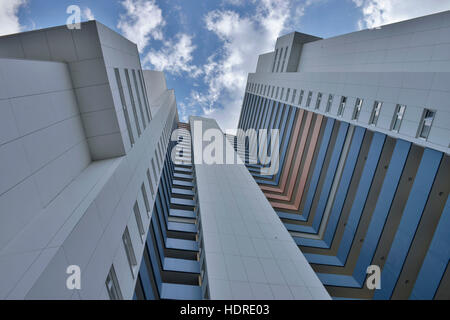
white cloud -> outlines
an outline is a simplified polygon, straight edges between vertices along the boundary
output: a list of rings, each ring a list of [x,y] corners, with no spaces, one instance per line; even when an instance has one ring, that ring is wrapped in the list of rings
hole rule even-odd
[[[215,10],[208,13],[205,18],[206,28],[217,36],[222,43],[221,51],[211,56],[203,69],[204,75],[204,81],[208,88],[206,93],[192,90],[188,105],[201,107],[205,116],[215,118],[223,130],[236,128],[240,113],[248,73],[255,72],[258,55],[274,50],[276,38],[293,22],[292,11],[303,15],[303,8],[313,2],[313,0],[304,1],[274,0],[263,0],[259,1],[253,0],[257,10],[247,15],[242,15],[232,10]]]
[[[21,32],[23,30],[23,26],[20,24],[18,16],[19,9],[27,3],[27,0],[0,0],[0,36],[10,34]]]
[[[117,26],[129,40],[137,44],[139,51],[142,52],[149,43],[151,39],[163,40],[162,27],[166,24],[162,16],[162,11],[155,2],[155,0],[125,0],[121,2],[127,13],[121,15]]]
[[[450,9],[450,0],[371,0],[353,0],[356,6],[361,8],[364,17],[358,22],[360,29],[365,28],[374,28],[386,24],[393,23],[435,13],[448,10]]]
[[[244,0],[222,0],[223,4],[229,4],[235,6],[241,6],[246,3],[245,2]]]
[[[180,74],[184,72],[188,73],[190,77],[196,77],[200,75],[201,71],[200,69],[192,64],[193,57],[192,54],[196,47],[192,42],[192,37],[189,35],[180,33],[175,36],[174,40],[169,40],[164,42],[163,47],[159,50],[150,50],[144,59],[144,64],[149,63],[158,70],[165,71],[175,74]]]
[[[89,7],[85,7],[82,12],[82,15],[84,19],[88,21],[93,20],[95,20],[95,17],[92,11]]]

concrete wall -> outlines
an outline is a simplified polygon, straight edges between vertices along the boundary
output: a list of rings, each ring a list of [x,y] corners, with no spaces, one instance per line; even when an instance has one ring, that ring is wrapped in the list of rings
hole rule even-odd
[[[329,93],[334,96],[332,108],[327,116],[338,118],[337,113],[339,103],[342,96],[349,97],[342,119],[392,136],[410,141],[422,146],[432,148],[449,153],[450,137],[450,63],[450,37],[449,12],[442,13],[382,27],[381,29],[367,30],[329,39],[310,42],[303,45],[298,71],[293,73],[255,73],[249,75],[249,83],[273,86],[283,88],[285,93],[289,87],[291,94],[296,90],[297,96],[294,105],[305,109],[309,90],[313,92],[311,107],[313,109],[317,100],[318,92],[322,93],[322,99],[319,109],[313,111],[324,115]],[[436,115],[427,141],[417,138],[424,108],[435,110]],[[395,110],[397,104],[403,104],[407,106],[399,133],[390,130]],[[379,119],[375,127],[368,124],[375,100],[383,102]],[[357,97],[364,100],[359,120],[351,120]],[[304,98],[301,104],[297,104],[300,90],[304,90]],[[285,97],[265,96],[280,101],[285,101]]]
[[[445,12],[384,26],[376,29],[365,30],[323,40],[316,41],[305,44],[298,70],[300,72],[347,72],[352,71],[369,72],[425,72],[434,71],[439,72],[450,71],[448,61],[450,57],[449,51],[450,17],[450,11]]]
[[[131,147],[124,118],[122,104],[119,97],[113,68],[120,68],[123,82],[126,105],[130,113],[131,127],[136,128],[136,119],[133,115],[131,100],[123,69],[129,69],[131,80],[132,92],[136,105],[138,122],[142,122],[138,101],[138,94],[144,109],[148,103],[144,90],[139,89],[141,66],[136,45],[95,20],[81,24],[81,30],[70,30],[65,26],[39,30],[2,37],[0,37],[0,57],[5,58],[9,57],[27,59],[33,59],[64,62],[68,64],[75,92],[79,106],[91,154],[92,160],[101,160],[116,156],[123,156]],[[138,83],[138,89],[135,88],[132,70],[137,71]]]
[[[26,60],[0,59],[0,177],[0,240],[1,270],[5,271],[0,292],[0,297],[4,298],[12,288],[17,274],[25,271],[31,261],[39,257],[44,244],[28,235],[28,227],[38,221],[44,211],[52,210],[52,204],[62,191],[88,166],[91,160],[80,114],[67,65],[62,63]],[[47,235],[48,230],[38,228],[35,232]],[[53,211],[53,217],[62,213]]]
[[[201,162],[195,164],[200,219],[207,273],[207,284],[211,299],[239,299],[243,300],[258,299],[329,299],[329,295],[269,203],[244,164],[206,164]],[[198,152],[202,152],[209,143],[202,141],[202,134],[209,129],[220,129],[215,120],[197,117],[190,117],[190,125],[193,136],[193,151],[194,159],[199,157]],[[223,162],[230,156],[237,157],[236,153],[224,135],[217,140],[229,146],[224,151]],[[195,123],[202,122],[202,131]]]
[[[256,69],[256,73],[271,72],[271,63],[273,62],[275,54],[275,52],[271,52],[269,53],[263,54],[258,57],[257,67]]]
[[[150,183],[157,189],[161,173],[153,174],[150,163],[154,157],[164,158],[155,150],[161,150],[165,153],[172,129],[178,119],[174,91],[166,90],[164,104],[153,116],[147,117],[145,110],[148,106],[146,90],[139,84],[141,71],[137,46],[96,22],[82,23],[82,29],[70,31],[64,26],[0,38],[0,56],[16,57],[21,59],[0,59],[0,271],[0,299],[109,299],[105,284],[110,267],[114,266],[123,297],[130,300],[133,296],[138,270],[130,270],[122,240],[123,231],[128,227],[137,261],[141,260],[145,236],[140,235],[133,209],[137,200],[144,227],[147,233],[151,214],[146,211],[141,185],[145,185],[147,201],[153,206]],[[126,104],[130,117],[130,128],[135,136],[134,147],[129,143],[127,126],[122,112],[122,102],[118,96],[114,68],[118,68]],[[81,291],[68,290],[66,286],[66,267],[77,264],[81,269]],[[124,69],[128,69],[131,82],[129,87]],[[60,62],[30,60],[30,58],[64,61]],[[147,178],[146,171],[150,168],[151,182]],[[142,134],[136,133],[138,123]],[[154,83],[157,88],[166,84]],[[135,85],[132,69],[137,77]]]
[[[148,83],[147,87],[147,91],[149,99],[151,105],[160,98],[161,95],[166,92],[167,86],[165,76],[163,72],[151,70],[144,70],[144,79],[146,83]]]

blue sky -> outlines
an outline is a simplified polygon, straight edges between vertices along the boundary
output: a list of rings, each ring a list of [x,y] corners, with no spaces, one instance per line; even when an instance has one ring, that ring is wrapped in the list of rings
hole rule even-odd
[[[255,71],[258,55],[272,50],[277,37],[286,33],[297,31],[325,38],[362,29],[381,25],[450,9],[450,0],[163,0],[23,0],[0,0],[0,34],[5,34],[65,24],[68,16],[66,12],[67,7],[74,4],[81,7],[84,20],[95,19],[125,36],[138,44],[144,68],[165,71],[169,88],[175,89],[180,117],[185,122],[189,115],[201,115],[216,118],[223,129],[232,129],[236,127],[242,102],[247,74]]]

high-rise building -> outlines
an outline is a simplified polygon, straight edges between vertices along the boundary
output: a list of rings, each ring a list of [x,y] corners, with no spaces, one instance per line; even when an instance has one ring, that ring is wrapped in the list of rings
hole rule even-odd
[[[244,164],[208,164],[192,160],[203,155],[203,137],[209,129],[215,129],[216,139],[228,146],[226,155],[237,159],[236,153],[214,120],[191,117],[189,123],[179,123],[174,91],[167,89],[163,73],[142,69],[136,45],[96,21],[81,24],[80,30],[63,26],[0,37],[0,299],[330,299],[328,293]]]
[[[442,13],[326,39],[295,32],[278,38],[274,51],[259,56],[256,72],[249,74],[239,125],[238,138],[244,142],[249,129],[279,129],[279,170],[268,177],[259,171],[265,165],[246,160],[248,169],[323,284],[333,298],[374,299],[450,299],[450,196],[450,11]],[[376,290],[365,285],[368,274],[376,276],[377,266],[381,272],[380,285]],[[241,155],[252,157],[252,145],[234,143]]]

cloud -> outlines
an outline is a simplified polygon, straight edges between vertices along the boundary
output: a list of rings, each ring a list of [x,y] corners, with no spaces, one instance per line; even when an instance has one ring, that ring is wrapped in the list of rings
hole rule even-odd
[[[173,40],[166,40],[160,50],[150,50],[144,59],[144,64],[148,63],[158,70],[170,72],[170,73],[179,75],[183,72],[187,72],[190,77],[196,77],[201,74],[201,70],[196,66],[192,64],[193,56],[192,54],[196,47],[192,42],[192,37],[189,35],[180,33],[175,36]]]
[[[223,0],[223,4],[227,4],[235,6],[241,6],[245,4],[245,1],[243,0]]]
[[[292,12],[303,14],[304,7],[314,2],[314,1],[265,0],[258,1],[254,0],[255,11],[245,15],[232,10],[214,10],[207,13],[205,20],[207,30],[215,34],[222,43],[221,50],[210,56],[206,64],[203,68],[203,79],[207,87],[206,92],[192,91],[187,104],[191,106],[197,106],[201,108],[205,116],[215,118],[223,130],[236,128],[240,113],[248,74],[255,71],[259,54],[273,51],[277,37],[288,28],[293,20]]]
[[[120,3],[125,8],[126,13],[121,15],[117,26],[123,33],[123,35],[131,41],[137,44],[139,51],[142,52],[148,45],[151,39],[162,40],[163,38],[162,28],[165,24],[165,21],[162,16],[162,11],[155,2],[155,0],[125,0]]]
[[[95,17],[92,11],[89,7],[85,7],[82,12],[82,15],[84,19],[88,21],[93,20],[95,20]]]
[[[356,6],[361,8],[363,14],[363,18],[357,22],[360,29],[378,27],[385,24],[393,23],[443,11],[450,10],[450,0],[368,0],[353,0]]]
[[[0,36],[10,34],[21,32],[24,28],[20,23],[18,16],[19,9],[27,4],[27,0],[0,0]]]

